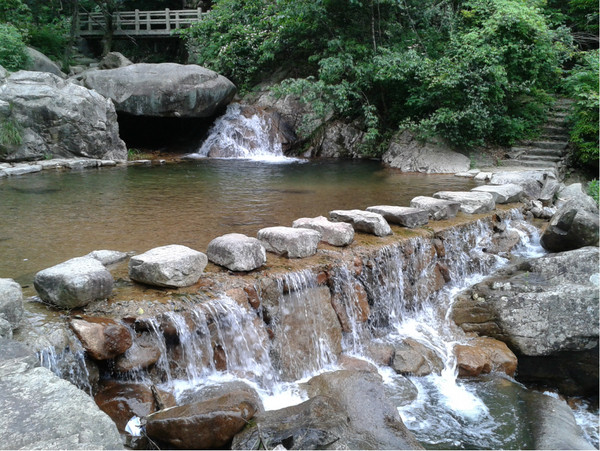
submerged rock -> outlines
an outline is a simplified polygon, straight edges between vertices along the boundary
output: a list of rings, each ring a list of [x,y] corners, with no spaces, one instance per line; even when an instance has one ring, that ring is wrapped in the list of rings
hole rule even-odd
[[[210,70],[197,65],[183,65],[172,63],[148,64],[144,63],[130,65],[113,69],[87,72],[83,76],[84,85],[114,102],[117,111],[138,116],[169,117],[210,117],[229,103],[235,94],[237,88],[228,79]]]
[[[146,434],[153,440],[164,446],[180,449],[218,449],[228,445],[236,434],[244,428],[254,415],[262,410],[262,406],[257,404],[256,399],[243,392],[232,392],[225,395],[208,400],[162,410],[148,416],[146,420]]]
[[[474,214],[487,213],[495,209],[494,198],[492,194],[484,192],[465,192],[441,191],[433,194],[434,199],[435,198],[451,201],[455,201],[460,203],[460,210],[467,214]]]
[[[131,258],[129,264],[129,277],[133,280],[150,285],[165,287],[183,287],[192,285],[198,281],[207,264],[208,260],[205,254],[181,245],[168,245],[152,249],[144,253]]]
[[[307,392],[311,398],[321,395],[335,399],[347,417],[350,431],[345,441],[350,449],[423,449],[412,433],[404,426],[396,407],[390,403],[385,391],[382,379],[379,375],[371,372],[342,370],[322,374],[311,379],[306,386]]]
[[[318,231],[309,229],[277,226],[278,227],[270,227],[259,230],[257,236],[267,251],[290,258],[302,258],[311,256],[317,252],[318,244],[321,239],[321,235]]]
[[[393,137],[388,149],[382,157],[382,161],[394,168],[398,168],[404,172],[447,173],[455,173],[467,171],[470,166],[470,161],[468,157],[453,151],[439,140],[431,142],[423,142],[419,140],[409,131],[402,131]]]
[[[346,246],[352,243],[354,236],[354,230],[351,224],[330,221],[322,215],[314,218],[300,218],[294,221],[292,225],[293,228],[303,228],[315,230],[321,233],[321,241],[323,241],[334,246]]]
[[[0,146],[0,153],[5,161],[43,160],[49,157],[62,157],[67,158],[80,157],[119,160],[126,160],[127,152],[124,142],[120,139],[116,112],[113,103],[97,93],[48,73],[20,71],[9,76],[0,87],[0,120],[17,124],[22,139],[17,143],[5,143]]]
[[[458,212],[461,204],[459,202],[433,198],[434,197],[418,196],[411,200],[410,207],[421,209],[428,211],[429,218],[435,220],[442,220],[454,218]]]
[[[212,240],[209,244],[207,250],[207,256],[210,261],[218,265],[223,266],[232,271],[251,271],[260,267],[266,263],[266,253],[265,249],[259,240],[242,234],[234,233],[221,236]]]
[[[334,210],[329,212],[330,218],[336,222],[345,222],[350,223],[355,230],[379,236],[385,236],[390,235],[393,233],[383,216],[377,213],[367,211],[357,210]]]
[[[429,214],[427,210],[409,207],[391,206],[382,205],[380,206],[367,207],[367,211],[381,214],[388,222],[410,228],[418,227],[428,223]]]
[[[77,257],[37,273],[34,279],[34,285],[41,299],[59,307],[67,309],[81,307],[93,301],[107,299],[112,292],[114,280],[112,276],[98,260],[88,257]]]

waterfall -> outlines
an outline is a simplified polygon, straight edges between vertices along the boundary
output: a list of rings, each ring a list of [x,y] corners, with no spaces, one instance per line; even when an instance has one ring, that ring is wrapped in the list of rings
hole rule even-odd
[[[70,348],[66,348],[57,354],[55,347],[50,346],[41,350],[37,353],[41,366],[46,367],[59,377],[72,383],[92,396],[93,390],[90,380],[90,375],[85,360],[85,352],[78,340],[74,339]]]
[[[281,140],[278,132],[270,117],[256,110],[241,106],[238,102],[228,106],[225,114],[217,119],[210,130],[207,138],[197,152],[188,155],[189,158],[203,158],[207,157],[220,158],[235,158],[277,162],[298,161],[297,159],[288,158],[283,155]]]

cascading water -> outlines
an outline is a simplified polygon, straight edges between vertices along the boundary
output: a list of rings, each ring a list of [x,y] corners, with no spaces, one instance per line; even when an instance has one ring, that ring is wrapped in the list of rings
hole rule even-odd
[[[217,119],[209,132],[209,135],[197,152],[188,155],[189,158],[203,158],[207,157],[220,158],[238,158],[277,162],[290,161],[297,161],[283,155],[281,142],[276,139],[276,135],[273,131],[274,126],[269,119],[255,111],[247,111],[239,103],[233,103],[228,106],[225,114]]]

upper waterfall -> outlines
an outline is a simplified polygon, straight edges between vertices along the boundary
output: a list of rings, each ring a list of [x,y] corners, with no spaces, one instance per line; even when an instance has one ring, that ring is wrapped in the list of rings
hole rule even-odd
[[[191,158],[202,158],[206,157],[219,158],[234,158],[270,161],[298,161],[294,159],[285,157],[282,150],[281,133],[268,115],[263,114],[261,110],[235,103],[228,106],[225,114],[217,119],[210,130],[207,138],[197,152],[187,155]]]

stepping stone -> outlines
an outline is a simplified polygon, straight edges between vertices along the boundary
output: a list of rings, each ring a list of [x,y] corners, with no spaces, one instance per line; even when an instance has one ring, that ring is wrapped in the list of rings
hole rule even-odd
[[[212,240],[209,244],[207,250],[207,254],[208,260],[218,265],[223,266],[232,271],[251,271],[260,267],[266,263],[266,253],[265,249],[259,240],[242,234],[234,233],[230,233],[219,237]]]
[[[335,222],[346,222],[351,224],[356,231],[364,232],[378,236],[384,236],[391,235],[392,231],[389,225],[382,215],[377,213],[357,209],[353,210],[334,210],[329,213],[331,220]]]
[[[442,191],[434,194],[433,197],[436,198],[451,201],[455,201],[460,203],[460,210],[465,213],[472,214],[486,213],[495,209],[495,204],[493,195],[485,192],[464,192]]]
[[[129,277],[133,280],[150,285],[164,287],[183,287],[191,285],[197,282],[207,264],[208,260],[205,254],[181,245],[168,245],[152,249],[144,253],[131,258],[129,264]]]
[[[423,209],[429,212],[428,213],[431,220],[442,220],[454,218],[460,209],[460,203],[458,202],[445,200],[424,196],[419,196],[412,199],[410,205],[413,208]]]
[[[311,256],[315,254],[317,250],[318,244],[321,239],[321,235],[318,231],[309,229],[278,226],[265,228],[258,231],[257,237],[268,252],[270,252],[290,258],[302,258]]]
[[[100,261],[89,257],[77,257],[41,271],[34,276],[34,286],[40,297],[44,301],[65,309],[75,308],[84,306],[93,301],[106,299],[111,295],[114,283],[113,278]]]
[[[479,181],[487,181],[491,179],[492,175],[492,173],[490,172],[479,172],[474,178],[474,180]]]
[[[378,206],[367,207],[367,211],[381,214],[389,223],[398,224],[405,227],[412,228],[424,225],[428,223],[429,213],[427,210],[409,207],[393,206],[382,205]]]
[[[519,202],[524,194],[523,188],[516,184],[505,184],[503,185],[489,185],[479,186],[470,190],[474,192],[485,192],[492,195],[495,203],[500,204]]]
[[[88,257],[93,258],[99,261],[105,266],[106,266],[118,263],[128,258],[128,254],[123,252],[110,250],[95,250],[85,256]]]
[[[319,216],[314,218],[300,218],[294,221],[292,225],[293,228],[303,228],[315,230],[321,233],[321,240],[333,246],[346,246],[353,242],[354,236],[354,230],[351,224],[343,222],[332,222],[323,216]]]
[[[13,176],[22,175],[30,173],[40,172],[43,166],[35,164],[31,165],[24,164],[8,168],[3,169],[3,173],[9,176]]]

